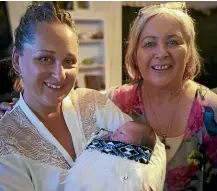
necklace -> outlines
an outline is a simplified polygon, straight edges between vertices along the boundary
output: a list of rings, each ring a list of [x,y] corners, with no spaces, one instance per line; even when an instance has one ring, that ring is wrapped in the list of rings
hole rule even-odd
[[[174,120],[174,117],[177,111],[179,102],[180,102],[181,94],[181,88],[179,91],[179,95],[176,105],[175,103],[171,114],[171,118],[168,125],[166,129],[166,133],[164,135],[161,131],[162,139],[161,142],[165,145],[165,149],[167,150],[171,148],[171,146],[167,143],[166,138],[170,129],[171,129],[172,124]],[[154,110],[150,99],[148,95],[148,93],[146,93],[149,104],[150,104],[151,110],[154,116],[157,126],[157,127],[160,132],[162,129],[158,121],[157,115],[156,114]]]

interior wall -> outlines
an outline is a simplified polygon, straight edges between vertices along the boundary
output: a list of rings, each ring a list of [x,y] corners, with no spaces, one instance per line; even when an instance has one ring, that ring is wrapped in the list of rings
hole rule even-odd
[[[7,3],[9,15],[11,24],[11,29],[13,34],[15,33],[14,32],[19,23],[21,17],[25,12],[26,9],[29,4],[30,6],[31,2],[29,1],[8,1]],[[14,34],[13,36],[13,40],[14,38]]]
[[[103,12],[108,15],[107,16],[108,24],[108,30],[110,31],[107,31],[109,44],[109,54],[108,58],[109,64],[108,63],[109,69],[109,73],[110,77],[109,84],[110,87],[116,86],[120,86],[122,83],[122,75],[121,77],[122,71],[122,20],[122,3],[119,1],[112,2],[106,1],[93,1],[93,11],[102,12]]]

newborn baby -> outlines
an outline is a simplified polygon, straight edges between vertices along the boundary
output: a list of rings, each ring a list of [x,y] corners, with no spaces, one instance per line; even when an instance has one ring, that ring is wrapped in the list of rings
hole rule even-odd
[[[152,190],[154,191],[161,190],[165,175],[166,174],[162,174],[162,182],[156,182],[154,175],[152,175],[153,170],[157,170],[156,161],[152,163],[151,158],[151,154],[156,144],[160,142],[159,140],[151,128],[145,124],[140,122],[128,122],[121,126],[113,133],[103,130],[99,131],[99,133],[94,136],[92,140],[90,140],[88,145],[78,158],[74,167],[69,172],[65,186],[65,191],[123,191],[145,191]],[[161,153],[158,157],[165,158],[165,153]],[[166,166],[166,161],[165,164],[161,164]]]
[[[148,125],[141,122],[135,121],[130,121],[132,122],[128,122],[121,126],[110,136],[111,140],[116,141],[124,142],[125,143],[138,145],[142,145],[151,149],[152,151],[156,142],[156,136],[153,130]]]

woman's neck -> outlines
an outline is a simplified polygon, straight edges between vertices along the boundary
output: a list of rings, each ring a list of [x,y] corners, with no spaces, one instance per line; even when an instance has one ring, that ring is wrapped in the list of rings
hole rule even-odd
[[[46,120],[48,117],[53,115],[54,114],[61,113],[61,103],[57,104],[59,105],[51,106],[47,106],[40,104],[42,103],[37,102],[37,100],[31,101],[33,100],[28,98],[30,97],[24,94],[26,93],[23,94],[23,99],[24,99],[26,103],[33,112],[42,122]]]
[[[157,87],[152,84],[151,84],[144,82],[143,81],[141,88],[143,94],[147,94],[151,99],[152,100],[159,101],[157,100],[163,101],[161,100],[170,101],[180,95],[180,93],[184,90],[187,83],[187,82],[176,83],[176,84],[168,86],[161,87]]]

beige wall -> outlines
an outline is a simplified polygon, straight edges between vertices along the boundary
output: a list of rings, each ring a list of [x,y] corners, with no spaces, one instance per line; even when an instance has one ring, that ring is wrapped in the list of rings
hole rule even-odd
[[[107,2],[109,1],[99,2],[93,1],[93,10],[98,12],[104,12],[107,14],[108,26],[109,31],[107,31],[108,36],[109,50],[109,57],[108,55],[109,62],[108,67],[109,65],[109,74],[110,76],[109,81],[109,85],[110,87],[115,86],[120,86],[122,83],[122,5],[120,1],[114,2]]]
[[[11,23],[11,28],[14,35],[14,33],[15,28],[18,26],[21,16],[23,15],[25,11],[27,6],[30,5],[31,2],[29,1],[24,1],[26,2],[22,1],[21,2],[15,1],[9,1],[7,2],[9,13],[9,15]]]

